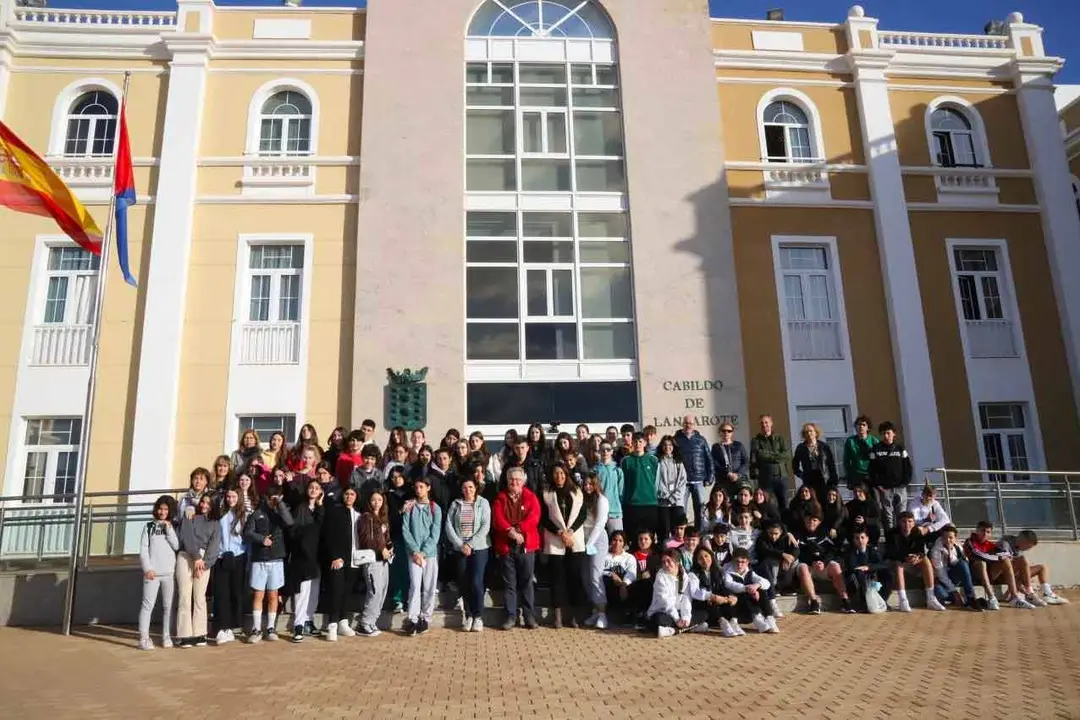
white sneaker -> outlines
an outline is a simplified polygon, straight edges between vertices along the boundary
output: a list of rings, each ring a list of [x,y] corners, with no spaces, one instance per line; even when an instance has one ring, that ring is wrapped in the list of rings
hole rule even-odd
[[[247,635],[247,642],[250,644],[256,644],[262,641],[263,637],[262,630],[253,630]]]
[[[898,608],[899,612],[908,613],[913,612],[909,601],[906,596],[901,596],[899,600]]]
[[[1015,596],[1011,599],[1010,604],[1013,608],[1019,609],[1032,610],[1036,608],[1020,596]]]
[[[477,617],[473,619],[471,628],[472,632],[482,632],[484,629],[484,625],[481,617]]]
[[[1069,601],[1065,598],[1058,595],[1055,592],[1051,591],[1051,593],[1042,595],[1042,599],[1046,604],[1053,605],[1058,605],[1069,604]]]
[[[340,636],[347,637],[352,637],[356,635],[356,633],[347,620],[342,620],[337,623],[337,629]]]
[[[608,620],[605,613],[598,613],[597,618],[595,624],[595,628],[599,630],[607,629],[608,625]]]
[[[741,633],[736,630],[737,626],[734,627],[726,618],[721,618],[720,623],[720,630],[723,637],[730,638],[738,637]]]
[[[776,619],[773,615],[765,618],[768,624],[769,628],[767,632],[772,634],[776,634],[780,632],[778,624]]]
[[[659,639],[670,638],[676,634],[676,630],[671,627],[660,626],[657,630],[657,636]]]
[[[459,597],[456,601],[454,605],[454,610],[464,611],[464,602],[463,597]]]
[[[768,632],[770,628],[769,624],[762,615],[758,614],[753,616],[752,623],[757,632],[762,633]]]
[[[747,633],[745,633],[738,621],[731,621],[730,624],[733,632],[735,636],[743,636]]]
[[[996,596],[990,594],[987,598],[987,606],[990,611],[998,611],[1000,608],[999,602]]]
[[[140,638],[139,645],[139,649],[143,651],[150,651],[155,650],[151,640],[147,637],[143,637],[145,638]]]
[[[170,636],[167,635],[162,638],[162,648],[169,649],[173,648],[173,643]]]
[[[468,632],[472,632],[474,624],[474,619],[470,617],[463,618],[463,631]]]
[[[687,630],[687,632],[701,634],[707,634],[709,631],[709,626],[707,622],[703,622],[690,626]]]
[[[595,627],[599,614],[598,612],[593,612],[584,622],[585,627]]]
[[[221,645],[225,644],[230,641],[228,631],[224,630],[219,630],[215,637],[215,641],[216,645]]]
[[[1046,607],[1048,603],[1036,593],[1031,593],[1027,595],[1027,599],[1029,603],[1036,607]]]
[[[338,623],[333,623],[328,625],[325,635],[325,639],[330,642],[337,642],[338,638]]]
[[[780,609],[776,600],[772,599],[770,602],[770,605],[772,613],[772,617],[778,619],[782,619],[784,616]]]
[[[931,595],[927,597],[927,604],[926,606],[928,610],[940,611],[944,611],[946,609],[938,600],[935,596]]]

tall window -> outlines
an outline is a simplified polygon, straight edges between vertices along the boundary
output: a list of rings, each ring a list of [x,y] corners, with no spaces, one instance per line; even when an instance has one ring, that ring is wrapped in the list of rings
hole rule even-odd
[[[764,132],[768,162],[809,162],[816,159],[811,138],[810,122],[805,111],[791,101],[781,100],[769,104],[763,114]]]
[[[296,419],[294,415],[249,415],[245,416],[238,416],[237,434],[235,440],[238,446],[241,435],[249,429],[254,429],[258,434],[264,445],[268,447],[269,436],[275,432],[282,432],[285,436],[287,442],[291,442],[295,437]]]
[[[260,125],[259,155],[267,156],[290,155],[308,155],[311,151],[311,135],[312,103],[304,94],[293,90],[277,92],[265,101],[261,110]]]
[[[96,289],[100,258],[79,247],[50,247],[47,262],[47,287],[42,322],[46,324],[92,324]]]
[[[74,104],[68,116],[64,150],[64,155],[68,157],[108,157],[113,154],[118,110],[117,99],[109,92],[102,90],[95,90],[81,95]]]
[[[300,322],[301,289],[304,257],[303,245],[251,245],[249,259],[250,287],[248,320],[255,322]]]
[[[956,247],[953,252],[954,274],[960,307],[964,322],[969,354],[973,357],[1012,357],[1018,353],[1012,323],[1008,316],[1003,291],[1005,284],[1003,275],[1000,270],[998,252],[992,248],[968,247]]]
[[[936,109],[931,116],[931,128],[933,144],[932,150],[936,164],[943,167],[980,167],[976,153],[974,134],[970,120],[960,111],[951,107],[944,106]]]
[[[842,358],[840,331],[840,312],[835,290],[834,279],[828,250],[825,246],[801,245],[780,245],[779,258],[783,291],[784,313],[792,360],[829,360]]]
[[[1017,403],[986,403],[979,405],[980,432],[985,460],[987,469],[994,470],[1021,472],[1030,470],[1025,405]],[[1003,480],[1009,477],[1018,480],[1028,479],[1026,475],[1010,476],[1001,475],[997,478]]]
[[[81,418],[27,418],[24,442],[26,455],[23,478],[23,497],[29,501],[39,501],[38,496],[52,494],[55,501],[70,501],[75,490],[80,448],[82,422]]]

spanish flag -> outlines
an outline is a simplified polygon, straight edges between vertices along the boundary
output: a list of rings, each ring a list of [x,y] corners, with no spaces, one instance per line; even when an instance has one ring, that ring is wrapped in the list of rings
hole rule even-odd
[[[83,248],[95,254],[101,254],[103,234],[87,210],[46,162],[16,136],[7,126],[0,122],[0,205],[19,212],[52,217],[64,232]]]

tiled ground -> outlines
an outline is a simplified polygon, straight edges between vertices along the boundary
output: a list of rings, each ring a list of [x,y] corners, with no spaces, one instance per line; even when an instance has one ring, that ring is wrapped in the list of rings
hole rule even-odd
[[[134,649],[134,633],[128,628],[85,628],[69,639],[50,631],[0,628],[0,717],[11,718],[273,718],[614,718],[930,718],[1080,718],[1080,595],[1072,593],[1072,605],[1028,612],[1005,609],[996,613],[915,611],[912,615],[788,617],[781,621],[782,634],[731,639],[690,635],[663,640],[627,632],[545,629],[471,634],[439,629],[416,639],[385,632],[380,638],[344,638],[335,645],[310,639],[298,646],[282,642],[140,653]]]

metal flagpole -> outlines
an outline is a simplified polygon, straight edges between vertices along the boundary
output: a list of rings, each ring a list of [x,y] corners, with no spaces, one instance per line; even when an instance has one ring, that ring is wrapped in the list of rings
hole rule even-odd
[[[100,258],[99,271],[94,303],[94,323],[90,350],[89,375],[80,440],[72,539],[62,625],[63,635],[70,635],[76,595],[77,567],[80,540],[83,530],[83,518],[87,472],[89,462],[91,433],[95,403],[100,339],[103,322],[102,314],[111,254],[115,207],[115,188],[110,188],[111,196]],[[115,164],[119,146],[120,118],[118,114],[113,149],[113,176],[115,180]],[[124,111],[130,80],[131,71],[125,71],[120,110]],[[88,535],[87,542],[92,541]]]

